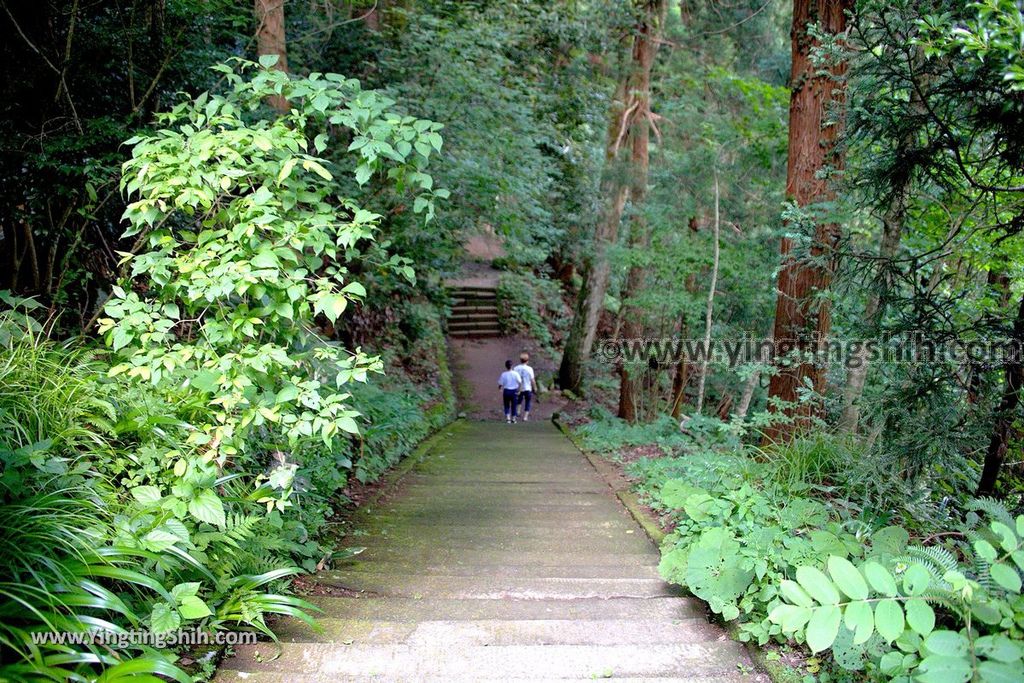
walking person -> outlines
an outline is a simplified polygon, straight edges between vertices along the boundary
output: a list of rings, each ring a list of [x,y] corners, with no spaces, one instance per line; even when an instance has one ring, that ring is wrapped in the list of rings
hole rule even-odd
[[[512,370],[512,360],[506,360],[505,365],[506,370],[500,375],[498,385],[502,392],[504,413],[507,423],[512,424],[516,423],[517,415],[518,393],[522,385],[522,380],[519,374]]]
[[[531,408],[531,404],[536,385],[536,380],[534,370],[529,364],[529,354],[525,351],[520,354],[520,363],[512,369],[519,375],[521,382],[519,399],[523,404],[523,422],[528,421]]]

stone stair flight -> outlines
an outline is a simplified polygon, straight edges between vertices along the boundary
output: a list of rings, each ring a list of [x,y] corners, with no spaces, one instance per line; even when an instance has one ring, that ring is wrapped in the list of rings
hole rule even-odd
[[[239,646],[217,673],[216,683],[255,683],[377,681],[546,681],[606,678],[622,681],[767,681],[764,675],[754,670],[744,648],[707,620],[704,605],[661,580],[656,569],[660,554],[593,467],[550,422],[519,423],[473,422],[454,424],[445,440],[411,470],[389,497],[360,512],[344,543],[366,549],[340,566],[315,576],[326,595],[309,597],[321,610],[319,631],[293,619],[275,625],[282,642]]]
[[[497,307],[495,287],[483,285],[456,285],[450,291],[452,302],[451,314],[448,320],[448,334],[454,338],[482,338],[497,337],[501,335],[499,316]]]

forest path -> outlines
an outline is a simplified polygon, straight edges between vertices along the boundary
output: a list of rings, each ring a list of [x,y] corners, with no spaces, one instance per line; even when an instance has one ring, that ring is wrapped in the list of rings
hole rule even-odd
[[[759,680],[743,648],[706,620],[704,604],[681,595],[657,576],[658,551],[590,463],[549,421],[516,424],[477,421],[454,423],[383,501],[364,509],[346,543],[367,549],[335,570],[321,572],[315,579],[330,594],[312,598],[321,609],[322,634],[295,620],[279,625],[281,652],[271,643],[236,647],[236,656],[226,661],[216,680],[273,683],[288,681],[454,681],[588,679],[592,678],[739,681]]]

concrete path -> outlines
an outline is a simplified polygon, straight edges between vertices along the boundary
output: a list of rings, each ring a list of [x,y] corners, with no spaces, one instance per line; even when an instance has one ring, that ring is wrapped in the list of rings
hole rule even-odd
[[[296,621],[278,625],[282,643],[238,647],[236,656],[226,661],[216,679],[221,682],[282,683],[289,681],[448,681],[592,679],[702,681],[759,681],[743,648],[706,620],[701,602],[681,596],[657,576],[658,552],[591,465],[551,423],[462,422],[404,477],[392,496],[359,514],[358,529],[347,542],[367,549],[343,567],[317,575],[318,582],[336,594],[312,599],[323,609],[320,633]]]

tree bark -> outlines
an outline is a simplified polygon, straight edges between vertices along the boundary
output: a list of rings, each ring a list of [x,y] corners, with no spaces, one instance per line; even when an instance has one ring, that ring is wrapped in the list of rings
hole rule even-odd
[[[286,42],[284,0],[255,0],[255,12],[257,27],[257,56],[274,54],[280,58],[274,68],[284,72],[288,72]],[[290,108],[287,99],[280,94],[267,98],[267,103],[279,112],[287,112]]]
[[[846,71],[846,63],[831,65],[825,74],[812,62],[811,53],[817,43],[808,30],[813,24],[828,34],[842,34],[846,27],[845,11],[853,9],[854,0],[795,0],[791,37],[792,45],[791,98],[789,114],[789,144],[786,195],[800,208],[832,200],[835,195],[825,172],[842,170],[844,159],[838,141],[842,131],[842,121],[827,122],[830,107],[843,104],[844,90],[840,82]],[[793,241],[783,237],[780,250],[783,264],[779,275],[777,304],[774,328],[774,340],[779,357],[792,350],[801,355],[818,351],[830,329],[830,310],[827,302],[817,297],[831,285],[833,252],[840,235],[840,228],[836,223],[825,222],[816,224],[809,260],[795,259]],[[819,394],[825,390],[824,366],[802,357],[790,366],[781,366],[770,382],[769,396],[791,404],[798,403],[798,389],[808,380]],[[807,424],[820,407],[806,403],[786,410],[794,420],[790,424],[771,427],[766,431],[766,440],[784,440]]]
[[[1020,401],[1021,388],[1024,383],[1024,363],[1021,356],[1021,346],[1024,342],[1024,296],[1022,298],[1013,327],[1012,338],[1013,349],[1005,364],[1005,387],[1002,399],[996,411],[993,428],[990,438],[976,495],[987,496],[993,495],[1008,448],[1011,430]]]
[[[580,271],[582,282],[558,372],[558,383],[562,389],[580,393],[583,381],[584,365],[592,350],[599,320],[610,277],[610,266],[607,256],[607,248],[617,242],[620,223],[629,191],[630,164],[623,151],[623,142],[637,121],[636,111],[640,104],[635,100],[636,80],[642,69],[636,62],[636,43],[642,39],[639,32],[635,38],[629,63],[618,80],[608,127],[604,164],[599,192],[603,203],[593,234],[590,252],[584,256]],[[653,4],[662,4],[665,0],[653,0]]]
[[[666,0],[649,0],[643,3],[643,14],[634,41],[632,61],[637,71],[633,91],[633,120],[628,127],[631,146],[629,198],[633,214],[630,236],[630,247],[636,250],[647,250],[650,242],[650,232],[641,210],[646,198],[649,172],[649,148],[651,109],[651,74],[666,10]],[[645,273],[642,267],[633,264],[628,273],[620,313],[623,337],[630,340],[643,334],[642,313],[633,302],[643,286]],[[620,367],[619,417],[631,423],[637,420],[638,375],[644,372],[644,365],[632,370],[623,362]]]
[[[719,268],[720,241],[720,198],[718,174],[717,168],[714,173],[714,185],[715,195],[714,204],[713,261],[706,308],[705,323],[704,348],[709,350],[711,343],[713,316],[714,300]],[[698,388],[696,408],[697,414],[701,413],[703,407],[707,373],[709,366],[709,353],[705,353],[702,361],[698,383]]]

